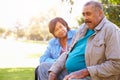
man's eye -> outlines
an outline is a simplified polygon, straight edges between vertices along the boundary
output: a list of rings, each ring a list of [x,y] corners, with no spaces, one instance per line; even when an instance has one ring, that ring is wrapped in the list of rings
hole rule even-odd
[[[86,15],[90,16],[92,14],[90,13],[86,13]]]
[[[82,13],[83,16],[86,16],[84,15],[86,14]]]

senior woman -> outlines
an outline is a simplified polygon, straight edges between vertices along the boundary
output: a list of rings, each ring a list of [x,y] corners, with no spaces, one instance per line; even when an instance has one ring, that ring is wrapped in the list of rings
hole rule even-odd
[[[44,53],[40,58],[40,65],[36,68],[35,73],[35,80],[38,80],[38,76],[40,76],[39,71],[40,69],[41,71],[41,66],[44,65],[46,65],[46,68],[48,63],[51,64],[56,61],[56,60],[61,54],[67,50],[71,43],[73,35],[75,34],[75,30],[71,30],[67,23],[64,19],[60,17],[57,17],[53,19],[49,22],[49,32],[55,37],[51,39],[48,44],[47,48]]]

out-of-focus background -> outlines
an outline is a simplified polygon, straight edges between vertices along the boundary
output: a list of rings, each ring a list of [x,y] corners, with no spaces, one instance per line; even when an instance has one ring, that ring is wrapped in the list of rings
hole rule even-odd
[[[34,78],[34,70],[39,63],[39,59],[40,57],[44,52],[48,43],[49,39],[51,39],[53,36],[49,33],[48,28],[48,22],[55,17],[60,17],[64,18],[72,29],[77,29],[84,21],[81,13],[82,11],[83,4],[90,0],[0,0],[0,80],[33,80]],[[99,0],[104,6],[104,10],[106,17],[120,27],[120,1],[118,0]]]

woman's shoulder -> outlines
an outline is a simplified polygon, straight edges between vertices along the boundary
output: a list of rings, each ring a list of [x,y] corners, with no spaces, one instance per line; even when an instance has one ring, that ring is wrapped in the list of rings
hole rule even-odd
[[[58,42],[58,39],[56,38],[52,38],[49,40],[49,44],[53,45]]]
[[[68,33],[68,39],[73,37],[73,36],[76,32],[76,30],[69,30]]]
[[[71,30],[69,30],[69,32],[74,33],[77,31],[74,29]]]

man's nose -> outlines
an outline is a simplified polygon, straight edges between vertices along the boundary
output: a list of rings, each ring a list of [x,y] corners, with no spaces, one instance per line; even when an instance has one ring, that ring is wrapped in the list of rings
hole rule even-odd
[[[88,16],[86,14],[84,17],[84,20],[88,20]]]

